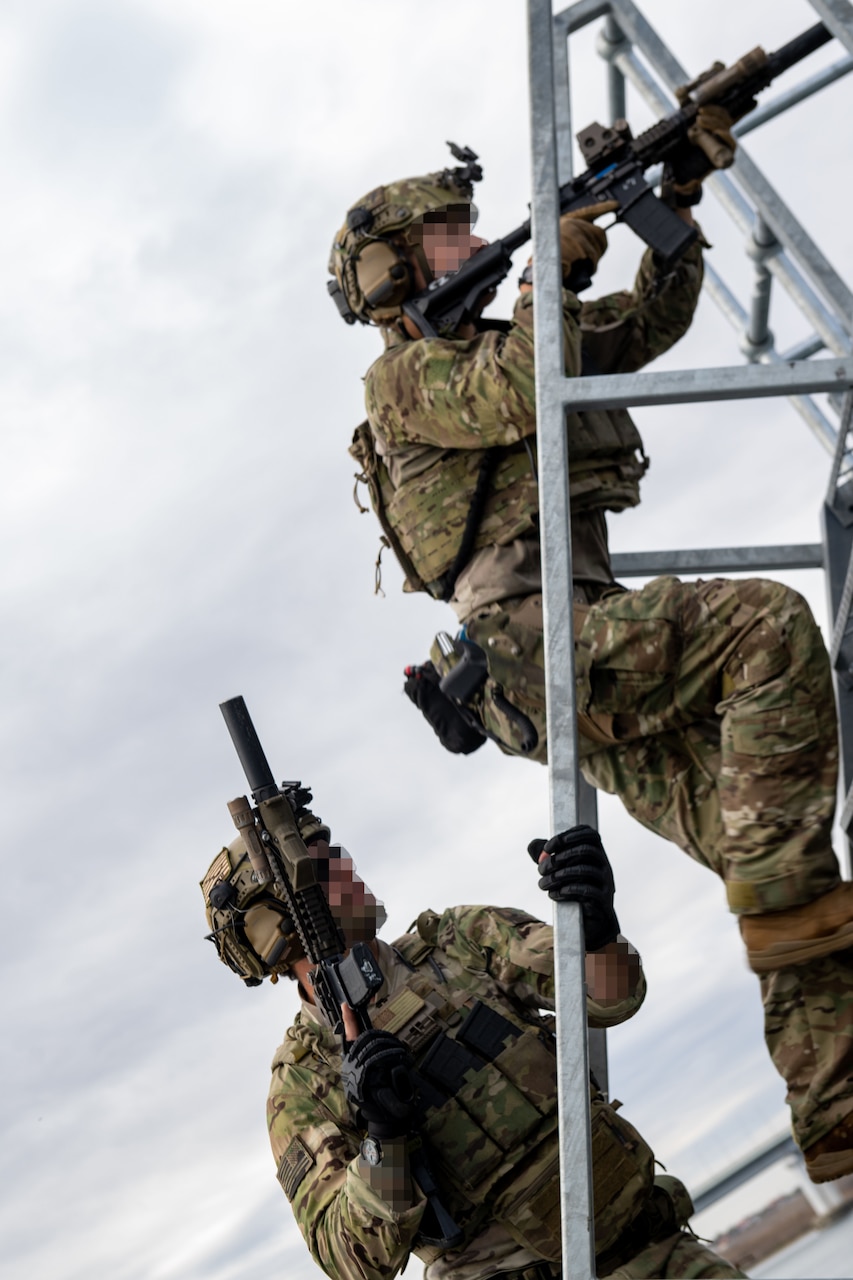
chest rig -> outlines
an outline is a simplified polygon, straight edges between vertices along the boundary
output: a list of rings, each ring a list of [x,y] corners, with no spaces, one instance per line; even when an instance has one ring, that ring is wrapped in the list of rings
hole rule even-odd
[[[561,1250],[555,1039],[547,1020],[514,1005],[488,974],[467,972],[429,940],[430,927],[438,918],[421,916],[418,934],[410,934],[394,943],[395,952],[412,973],[405,986],[379,1004],[371,1016],[374,1027],[390,1032],[406,1043],[415,1061],[421,1108],[419,1132],[448,1208],[470,1241],[484,1222],[499,1222],[515,1240],[539,1258],[558,1263]],[[596,1247],[599,1254],[610,1250],[644,1207],[653,1186],[655,1157],[638,1133],[591,1087]],[[415,1251],[428,1264],[441,1250],[425,1245]]]
[[[349,452],[362,468],[355,480],[367,485],[372,507],[378,517],[388,543],[406,575],[404,591],[426,591],[436,599],[449,600],[459,574],[475,552],[490,544],[504,545],[518,537],[529,536],[538,529],[538,489],[531,459],[523,443],[485,450],[438,448],[431,451],[432,462],[395,486],[383,458],[378,453],[371,428],[366,421],[356,429]]]

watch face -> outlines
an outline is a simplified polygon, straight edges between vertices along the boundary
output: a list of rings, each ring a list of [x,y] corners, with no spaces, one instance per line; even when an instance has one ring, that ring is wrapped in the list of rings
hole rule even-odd
[[[382,1154],[380,1143],[375,1139],[368,1137],[362,1141],[360,1149],[361,1155],[365,1162],[373,1166],[381,1164]]]

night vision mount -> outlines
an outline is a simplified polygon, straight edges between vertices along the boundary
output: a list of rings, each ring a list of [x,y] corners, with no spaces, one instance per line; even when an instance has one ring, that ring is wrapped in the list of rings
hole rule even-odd
[[[482,180],[483,174],[482,167],[478,162],[479,156],[468,146],[461,146],[451,141],[447,141],[447,145],[455,159],[463,163],[459,166],[446,171],[456,186],[472,188],[473,184]]]

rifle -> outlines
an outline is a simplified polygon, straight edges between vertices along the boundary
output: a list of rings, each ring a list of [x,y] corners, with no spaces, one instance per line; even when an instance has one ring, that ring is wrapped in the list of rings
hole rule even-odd
[[[657,197],[642,175],[654,164],[677,161],[684,178],[704,176],[709,166],[700,150],[689,142],[687,135],[701,107],[712,104],[725,108],[734,123],[756,107],[755,96],[779,75],[829,41],[832,33],[820,22],[770,55],[758,46],[728,68],[716,63],[710,74],[684,88],[681,108],[634,138],[626,121],[620,119],[610,129],[595,122],[576,134],[583,156],[590,164],[586,171],[559,188],[560,215],[606,201],[616,201],[615,220],[624,222],[659,256],[664,271],[669,270],[696,239],[698,233]],[[532,236],[530,218],[507,235],[481,249],[455,272],[435,280],[423,291],[403,304],[403,309],[426,338],[453,334],[461,324],[475,319],[482,295],[498,286],[511,269],[511,255]],[[568,285],[576,292],[589,286],[592,276],[584,272],[570,278]],[[449,144],[454,155],[472,165],[478,156],[469,149]]]
[[[299,782],[284,782],[278,788],[243,698],[238,696],[219,705],[251,790],[254,809],[244,795],[227,804],[247,851],[258,884],[274,883],[291,916],[305,954],[314,967],[309,974],[317,1004],[346,1048],[341,1005],[348,1004],[355,1016],[359,1034],[372,1027],[366,1005],[385,979],[367,943],[357,942],[347,951],[345,937],[333,916],[301,832],[321,829],[304,807],[312,800],[311,792]],[[446,1248],[456,1247],[464,1236],[441,1200],[422,1141],[416,1140],[410,1148],[411,1170],[428,1202],[419,1233],[420,1240]]]
[[[255,880],[260,884],[274,882],[278,893],[287,906],[306,956],[314,967],[309,975],[316,1001],[336,1033],[343,1037],[342,1003],[346,1003],[354,1011],[359,1032],[371,1028],[366,1006],[374,992],[381,986],[384,978],[368,945],[359,941],[346,953],[346,942],[315,873],[314,862],[305,845],[298,820],[313,796],[300,782],[285,782],[278,788],[242,696],[233,698],[219,705],[250,786],[254,809],[244,795],[228,803],[228,809],[247,848]]]

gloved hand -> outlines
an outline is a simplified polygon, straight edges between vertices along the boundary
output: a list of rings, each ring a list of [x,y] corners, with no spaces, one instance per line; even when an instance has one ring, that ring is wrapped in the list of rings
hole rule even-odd
[[[409,1131],[414,1110],[415,1092],[410,1054],[403,1043],[390,1033],[373,1028],[361,1033],[349,1046],[343,1057],[341,1078],[346,1098],[357,1123],[366,1127],[369,1135],[381,1141],[401,1136]]]
[[[596,951],[615,940],[620,931],[613,904],[615,889],[613,873],[598,832],[583,823],[546,840],[532,840],[528,847],[529,855],[538,863],[540,874],[539,885],[553,900],[577,902],[582,910],[587,951]]]
[[[430,724],[444,747],[452,753],[469,754],[482,746],[486,739],[484,734],[468,722],[454,702],[442,692],[439,686],[439,674],[431,661],[419,666],[410,666],[405,669],[404,692],[419,709]]]
[[[600,260],[607,248],[607,237],[603,229],[595,225],[595,218],[618,208],[617,201],[606,201],[564,214],[560,219],[560,249],[563,281],[568,282],[573,268],[580,264],[586,266],[586,274],[590,277],[594,274]]]
[[[697,204],[701,198],[701,186],[705,177],[715,170],[730,167],[734,160],[737,143],[731,131],[733,119],[723,107],[713,104],[707,104],[699,107],[696,118],[687,135],[688,141],[678,150],[665,167],[661,198],[678,208]]]

